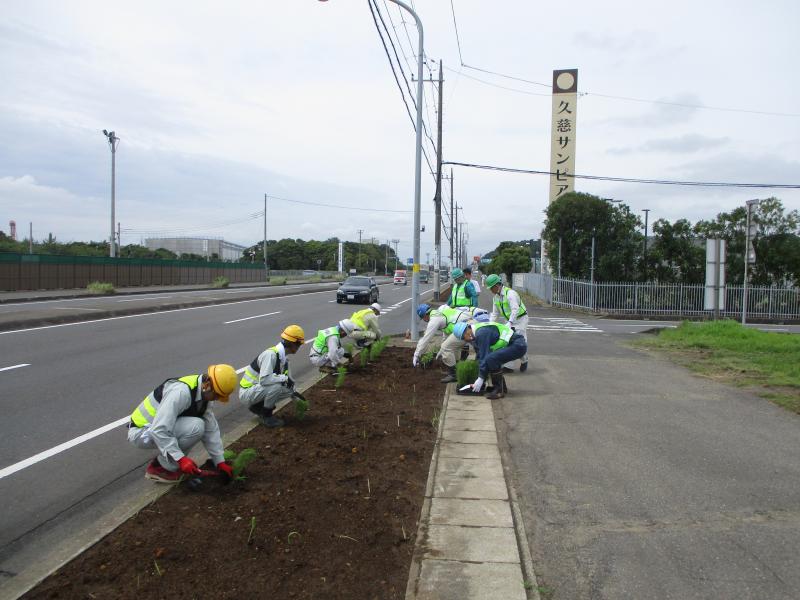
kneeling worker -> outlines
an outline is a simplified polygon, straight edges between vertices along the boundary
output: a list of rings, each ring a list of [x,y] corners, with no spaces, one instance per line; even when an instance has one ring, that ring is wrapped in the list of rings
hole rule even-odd
[[[367,308],[353,313],[349,319],[355,324],[355,328],[350,335],[352,339],[356,341],[359,347],[369,346],[373,341],[379,340],[382,336],[382,332],[378,323],[378,316],[380,315],[381,307],[377,302],[372,304]]]
[[[169,483],[180,482],[184,475],[200,474],[200,470],[194,461],[186,455],[197,442],[202,440],[204,446],[219,471],[232,478],[232,467],[224,460],[224,451],[218,423],[209,405],[214,399],[226,403],[237,385],[237,376],[234,368],[226,363],[208,366],[207,373],[168,379],[148,394],[132,413],[127,436],[130,443],[141,449],[158,449],[159,454],[147,465],[145,477],[158,482]]]
[[[498,323],[481,323],[477,322],[471,323],[460,322],[455,324],[452,334],[459,339],[472,343],[475,348],[479,365],[479,376],[472,385],[473,391],[481,391],[487,376],[491,377],[493,389],[486,397],[490,399],[496,399],[504,397],[505,385],[502,368],[503,364],[520,358],[527,353],[527,345],[523,336],[506,325]]]
[[[292,396],[294,389],[294,382],[291,378],[289,369],[288,354],[295,354],[304,343],[304,331],[299,325],[288,325],[281,334],[282,340],[274,346],[266,349],[257,356],[246,369],[240,382],[239,399],[252,412],[258,415],[260,423],[268,427],[282,427],[284,420],[272,415],[277,402]]]
[[[332,372],[339,366],[347,365],[351,356],[341,347],[341,338],[354,332],[355,326],[351,320],[345,318],[335,326],[320,330],[311,346],[309,358],[311,363],[324,372]]]

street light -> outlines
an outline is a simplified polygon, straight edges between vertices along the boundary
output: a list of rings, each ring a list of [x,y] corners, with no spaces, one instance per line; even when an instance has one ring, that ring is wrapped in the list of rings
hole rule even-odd
[[[110,257],[116,257],[115,224],[115,154],[119,139],[116,135],[114,131],[110,132],[104,129],[103,133],[106,137],[110,146],[112,155],[111,199],[111,204],[110,251]]]
[[[422,23],[415,11],[408,5],[400,0],[388,0],[404,9],[411,14],[415,21],[418,32],[417,71],[415,164],[415,189],[413,239],[412,299],[410,322],[411,337],[412,341],[417,341],[419,337],[417,326],[417,309],[419,302],[419,274],[420,240],[421,183],[422,131],[423,74],[424,50],[424,37]],[[328,0],[319,0],[323,2]]]

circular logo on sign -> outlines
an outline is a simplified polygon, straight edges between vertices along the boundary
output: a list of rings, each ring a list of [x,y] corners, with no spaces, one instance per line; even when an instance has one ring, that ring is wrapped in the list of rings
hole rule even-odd
[[[556,80],[556,83],[559,89],[566,90],[571,88],[574,84],[575,80],[574,76],[571,73],[565,72],[560,74],[559,74]]]

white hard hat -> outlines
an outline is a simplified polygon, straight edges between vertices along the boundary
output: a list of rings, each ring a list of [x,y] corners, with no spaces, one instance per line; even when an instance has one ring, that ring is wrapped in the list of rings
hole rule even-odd
[[[339,327],[344,330],[347,335],[351,334],[355,328],[355,324],[349,319],[344,319],[339,322]]]
[[[369,307],[379,312],[382,310],[381,307],[379,303],[376,302],[372,304]]]

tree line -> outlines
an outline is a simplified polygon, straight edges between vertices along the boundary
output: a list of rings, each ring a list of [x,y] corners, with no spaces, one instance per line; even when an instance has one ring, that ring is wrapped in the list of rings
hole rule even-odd
[[[543,239],[551,272],[569,278],[590,279],[592,267],[592,242],[594,238],[594,280],[599,281],[654,281],[664,283],[700,284],[705,281],[705,239],[724,239],[727,247],[726,276],[729,284],[743,283],[747,213],[744,205],[719,214],[712,220],[701,220],[693,224],[687,219],[670,220],[660,219],[655,221],[645,243],[642,219],[623,203],[618,205],[591,194],[572,192],[553,202],[547,208]],[[800,215],[797,210],[786,211],[778,198],[770,197],[760,201],[750,212],[756,234],[751,238],[757,261],[748,268],[749,280],[753,285],[770,286],[796,285],[800,276]]]

